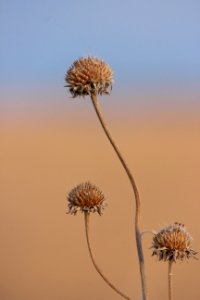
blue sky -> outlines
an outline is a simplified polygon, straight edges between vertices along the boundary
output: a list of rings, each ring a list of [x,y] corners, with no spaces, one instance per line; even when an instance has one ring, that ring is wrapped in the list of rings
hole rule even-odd
[[[200,76],[200,0],[171,0],[165,1],[155,0],[141,1],[127,0],[121,1],[115,0],[86,0],[80,1],[74,0],[34,0],[0,0],[0,35],[1,39],[0,56],[0,85],[8,86],[33,86],[48,85],[52,87],[60,84],[64,85],[63,78],[67,69],[74,60],[81,56],[93,55],[102,58],[111,65],[115,73],[115,81],[125,84],[129,82],[173,81],[188,82],[199,82]]]

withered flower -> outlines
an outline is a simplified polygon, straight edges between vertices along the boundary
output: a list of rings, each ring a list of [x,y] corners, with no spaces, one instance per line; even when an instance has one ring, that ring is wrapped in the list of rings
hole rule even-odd
[[[173,224],[171,224],[165,227],[160,230],[154,235],[151,248],[153,248],[152,256],[156,255],[157,256],[159,260],[166,261],[172,261],[176,262],[177,260],[181,260],[192,258],[190,257],[197,258],[194,256],[198,253],[191,249],[191,242],[192,238],[191,236],[187,231],[184,225],[180,223],[176,222]]]
[[[66,74],[65,79],[67,83],[66,87],[68,87],[70,92],[74,98],[78,96],[84,96],[93,94],[97,95],[98,94],[102,95],[103,94],[109,94],[110,89],[112,88],[113,78],[113,73],[109,65],[102,60],[94,57],[90,57],[84,58],[82,57],[74,62]]]
[[[85,212],[98,212],[100,216],[101,215],[105,206],[105,197],[103,193],[94,185],[89,182],[86,182],[78,185],[70,191],[67,198],[68,201],[68,205],[69,211],[67,212],[75,215],[78,211]]]

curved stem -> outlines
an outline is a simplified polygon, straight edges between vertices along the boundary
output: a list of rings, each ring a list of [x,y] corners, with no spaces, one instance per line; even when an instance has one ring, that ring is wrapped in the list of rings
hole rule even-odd
[[[142,298],[143,300],[147,300],[147,291],[145,274],[144,259],[143,251],[142,246],[142,240],[140,231],[139,227],[140,209],[140,199],[138,190],[135,181],[127,164],[119,150],[106,124],[103,116],[99,108],[98,100],[97,99],[96,94],[91,94],[91,99],[95,110],[102,127],[108,139],[116,153],[123,167],[124,168],[129,179],[134,193],[136,206],[135,217],[135,228],[136,242],[139,261],[140,269],[141,280],[142,292]]]
[[[169,300],[173,300],[172,289],[172,278],[173,274],[172,273],[172,269],[173,261],[171,260],[169,260],[168,267],[168,298]]]
[[[94,266],[96,270],[106,283],[116,292],[124,298],[128,300],[132,300],[130,298],[120,291],[108,280],[99,267],[96,262],[94,256],[91,246],[89,236],[89,212],[85,212],[84,214],[85,218],[85,228],[87,244],[90,256],[91,259]]]

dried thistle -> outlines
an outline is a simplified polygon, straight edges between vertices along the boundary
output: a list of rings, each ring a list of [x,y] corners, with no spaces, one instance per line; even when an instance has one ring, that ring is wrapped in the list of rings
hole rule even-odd
[[[117,293],[125,299],[128,300],[132,300],[122,292],[113,284],[111,282],[104,274],[101,269],[96,262],[96,260],[90,243],[89,226],[90,212],[98,212],[101,216],[103,210],[105,206],[105,198],[103,193],[94,185],[89,182],[84,183],[80,184],[71,190],[67,197],[68,201],[69,212],[67,212],[75,215],[79,210],[84,213],[85,225],[85,230],[88,249],[90,256],[92,262],[94,267],[98,273],[106,283],[109,286]]]
[[[81,58],[73,63],[66,75],[65,79],[68,84],[66,85],[71,93],[73,97],[89,95],[91,97],[92,103],[98,118],[106,136],[111,144],[126,173],[131,184],[133,190],[135,203],[136,207],[135,216],[135,230],[137,249],[138,256],[140,268],[140,272],[142,292],[142,296],[143,300],[148,300],[146,281],[145,274],[145,267],[142,243],[142,240],[140,226],[140,198],[137,186],[134,178],[128,166],[112,136],[108,127],[105,122],[104,117],[100,109],[97,97],[98,94],[109,94],[109,91],[112,87],[112,79],[113,73],[110,67],[101,60],[93,57],[89,57],[87,58]],[[73,210],[73,205],[69,206],[71,213],[76,213],[77,209]]]
[[[109,91],[112,87],[113,78],[113,73],[109,65],[102,60],[94,57],[88,57],[86,58],[81,58],[75,61],[67,72],[65,78],[67,83],[66,87],[68,87],[70,92],[74,98],[78,96],[84,96],[94,94],[109,94]]]
[[[105,197],[103,193],[94,185],[89,182],[85,182],[85,183],[80,184],[71,190],[67,197],[68,201],[68,204],[69,212],[67,212],[75,215],[78,211],[85,212],[98,212],[100,216],[101,215],[105,206]]]
[[[175,262],[178,260],[183,260],[191,258],[191,257],[196,258],[195,256],[197,253],[190,247],[191,245],[192,238],[191,236],[186,229],[184,224],[183,224],[176,222],[173,224],[171,224],[161,229],[159,232],[154,235],[151,248],[153,248],[152,256],[156,255],[157,256],[159,260],[166,261],[171,261]]]

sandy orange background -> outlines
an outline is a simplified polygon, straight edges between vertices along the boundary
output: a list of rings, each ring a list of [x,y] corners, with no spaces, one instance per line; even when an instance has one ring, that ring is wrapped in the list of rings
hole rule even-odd
[[[97,186],[106,194],[108,205],[103,216],[91,215],[91,238],[97,261],[108,277],[123,291],[135,299],[139,299],[139,278],[137,257],[133,229],[134,202],[131,188],[127,178],[111,147],[107,141],[99,124],[89,100],[68,100],[66,96],[65,101],[50,104],[51,99],[40,106],[17,104],[13,108],[4,103],[0,132],[1,136],[1,168],[0,175],[1,191],[0,224],[1,228],[0,283],[0,300],[42,300],[121,299],[102,280],[95,271],[89,258],[84,232],[83,215],[71,216],[65,214],[67,208],[66,201],[67,192],[76,185],[88,179]],[[179,99],[170,97],[170,104],[160,104],[152,99],[146,103],[143,98],[140,104],[131,103],[125,97],[120,99],[104,98],[101,102],[102,109],[115,139],[124,155],[136,179],[142,200],[141,226],[145,230],[156,230],[170,222],[177,221],[184,223],[194,238],[193,247],[197,252],[200,248],[199,205],[200,195],[200,133],[199,104],[195,101],[191,102],[189,96],[179,95]],[[199,261],[192,260],[187,263],[177,263],[174,269],[174,291],[176,300],[200,299],[199,279],[200,275]],[[167,300],[167,265],[151,257],[151,234],[144,236],[144,247],[149,295],[154,300]],[[195,95],[194,99],[199,99],[199,95]]]

